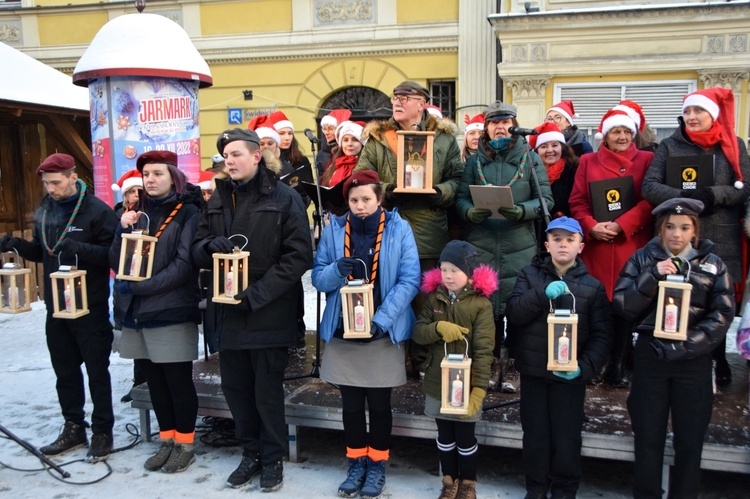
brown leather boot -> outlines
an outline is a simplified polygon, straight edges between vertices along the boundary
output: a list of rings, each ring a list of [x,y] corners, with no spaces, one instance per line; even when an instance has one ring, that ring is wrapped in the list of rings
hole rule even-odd
[[[455,479],[449,475],[445,475],[442,480],[443,486],[440,494],[438,499],[456,499],[459,491],[460,481],[459,479]]]
[[[457,498],[458,499],[476,499],[476,480],[465,480],[461,479],[460,482],[459,492]]]

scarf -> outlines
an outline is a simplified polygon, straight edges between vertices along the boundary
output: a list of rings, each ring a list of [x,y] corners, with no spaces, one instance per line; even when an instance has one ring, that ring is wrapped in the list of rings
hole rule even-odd
[[[556,162],[547,168],[547,172],[550,184],[552,184],[558,180],[561,176],[564,170],[565,166],[565,161],[562,157]]]
[[[689,139],[694,143],[707,150],[716,145],[718,143],[736,175],[739,181],[740,176],[739,155],[739,151],[736,138],[733,133],[726,133],[723,127],[716,123],[707,132],[693,132],[685,128],[685,131]]]
[[[375,242],[370,279],[365,282],[374,283],[377,276],[379,257],[382,242],[382,238],[385,224],[386,212],[382,207],[379,207],[380,212]],[[354,215],[350,212],[346,216],[345,228],[344,251],[344,257],[351,257],[351,228],[350,217]],[[350,280],[354,278],[351,275],[347,277]]]
[[[335,171],[331,177],[328,184],[329,186],[333,186],[343,181],[352,174],[353,169],[356,167],[359,157],[357,156],[345,156],[338,157],[335,161]]]

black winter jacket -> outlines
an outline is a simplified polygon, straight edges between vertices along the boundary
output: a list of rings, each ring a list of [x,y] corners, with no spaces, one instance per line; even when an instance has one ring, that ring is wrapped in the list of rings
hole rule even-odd
[[[201,189],[191,184],[187,184],[185,192],[166,201],[162,204],[154,207],[148,198],[144,196],[145,211],[150,219],[149,235],[154,235],[179,202],[184,204],[157,239],[151,278],[137,282],[130,282],[131,294],[116,294],[114,304],[115,319],[131,327],[157,327],[166,323],[201,322],[198,307],[199,296],[198,281],[198,272],[191,259],[190,252],[200,217],[200,208],[202,200]],[[110,264],[114,271],[118,272],[122,240],[121,234],[131,232],[131,228],[123,229],[118,223],[116,235],[109,253]],[[138,227],[145,227],[145,217],[140,217]]]
[[[216,236],[244,235],[249,239],[245,250],[249,252],[249,286],[245,292],[245,305],[230,305],[216,304],[211,301],[213,282],[209,284],[208,305],[205,324],[206,332],[219,350],[282,347],[293,346],[297,333],[296,314],[300,280],[305,271],[312,267],[312,245],[309,223],[301,198],[293,189],[279,181],[275,173],[267,169],[264,158],[254,179],[242,186],[236,187],[230,179],[216,180],[216,189],[201,218],[192,250],[193,259],[200,268],[212,269],[213,261],[207,246]],[[244,243],[239,237],[232,241]]]
[[[550,257],[547,253],[536,256],[531,265],[526,266],[519,274],[506,306],[509,340],[515,344],[516,367],[521,374],[563,381],[547,370],[548,350],[548,330],[547,319],[550,309],[550,302],[544,293],[547,285],[556,280],[563,280],[575,297],[575,311],[578,315],[577,356],[582,375],[571,382],[584,383],[599,373],[608,357],[612,340],[611,308],[603,284],[592,276],[580,258],[576,258],[576,264],[560,279]],[[553,302],[555,309],[573,309],[573,300],[567,293]]]
[[[710,240],[701,239],[695,256],[690,261],[691,270],[689,281],[693,286],[691,294],[687,341],[675,341],[654,338],[654,348],[668,360],[692,359],[709,354],[724,337],[734,317],[734,293],[727,267],[719,257],[712,252],[714,245]],[[614,290],[613,301],[615,312],[626,319],[635,322],[634,326],[639,335],[639,341],[652,340],[654,330],[659,280],[664,279],[656,270],[656,264],[669,258],[660,238],[656,236],[644,247],[634,253],[623,268]]]
[[[78,269],[87,271],[86,279],[89,313],[97,319],[109,319],[109,296],[110,290],[108,253],[117,223],[117,217],[113,210],[87,189],[78,214],[69,229],[65,239],[77,242]],[[17,248],[20,256],[29,260],[43,263],[45,287],[45,302],[48,312],[53,312],[53,297],[49,274],[59,269],[59,264],[72,265],[76,264],[75,255],[64,251],[58,264],[58,251],[51,255],[44,249],[42,239],[42,216],[46,213],[44,228],[48,245],[53,247],[64,229],[76,203],[74,203],[60,216],[59,204],[47,195],[43,199],[35,215],[35,223],[32,241],[22,241]]]

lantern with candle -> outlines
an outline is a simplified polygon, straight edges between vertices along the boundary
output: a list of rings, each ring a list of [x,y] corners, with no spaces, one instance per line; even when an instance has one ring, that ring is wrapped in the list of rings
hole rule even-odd
[[[342,308],[342,312],[344,331],[343,338],[348,339],[364,339],[371,338],[371,323],[374,313],[373,286],[366,277],[362,279],[349,280],[346,285],[340,289]],[[357,259],[365,268],[365,275],[367,270],[366,265],[362,260]]]
[[[233,298],[238,294],[242,293],[249,285],[248,277],[249,265],[249,252],[244,250],[248,243],[248,238],[241,234],[236,234],[229,237],[230,240],[235,237],[240,237],[246,240],[242,248],[235,246],[231,253],[215,253],[212,255],[213,261],[213,302],[234,305],[242,302]]]
[[[26,312],[31,310],[31,281],[30,283],[31,270],[23,267],[20,262],[20,258],[15,248],[12,252],[7,252],[2,254],[2,267],[0,270],[0,288],[2,299],[0,306],[0,313],[9,313],[14,314]]]
[[[687,275],[667,275],[664,281],[659,281],[655,324],[654,337],[679,341],[683,341],[687,339],[688,318],[692,286],[689,282],[690,270],[690,262],[681,259],[682,264],[687,264]]]
[[[552,371],[574,371],[578,369],[577,356],[577,334],[578,316],[575,312],[575,297],[570,293],[573,299],[573,305],[572,309],[555,309],[550,299],[550,312],[547,319],[548,325],[548,357],[547,370]]]
[[[65,265],[60,265],[60,259],[62,252],[58,256],[58,271],[50,274],[51,288],[53,300],[53,317],[65,319],[74,319],[85,315],[89,313],[85,270],[78,270],[78,256],[75,257],[76,262],[75,266]]]
[[[132,281],[142,281],[150,278],[152,274],[156,243],[158,242],[158,237],[148,236],[150,220],[146,213],[141,213],[147,220],[146,228],[122,234],[122,241],[117,279]]]
[[[395,192],[402,193],[432,194],[436,192],[432,187],[433,175],[433,145],[435,132],[409,131],[397,131],[397,178]]]
[[[441,414],[465,415],[468,414],[468,409],[470,389],[472,359],[468,357],[468,340],[464,337],[466,349],[464,353],[455,353],[447,354],[448,343],[444,345],[445,356],[441,363],[441,406],[440,410]]]

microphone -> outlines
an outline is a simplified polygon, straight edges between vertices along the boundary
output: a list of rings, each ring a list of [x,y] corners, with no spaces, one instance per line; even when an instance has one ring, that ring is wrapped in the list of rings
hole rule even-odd
[[[508,127],[508,132],[512,135],[528,136],[529,135],[538,135],[539,133],[536,129],[528,129],[514,126]]]
[[[318,143],[318,140],[313,133],[311,129],[307,128],[304,130],[304,134],[308,139],[311,143]]]

